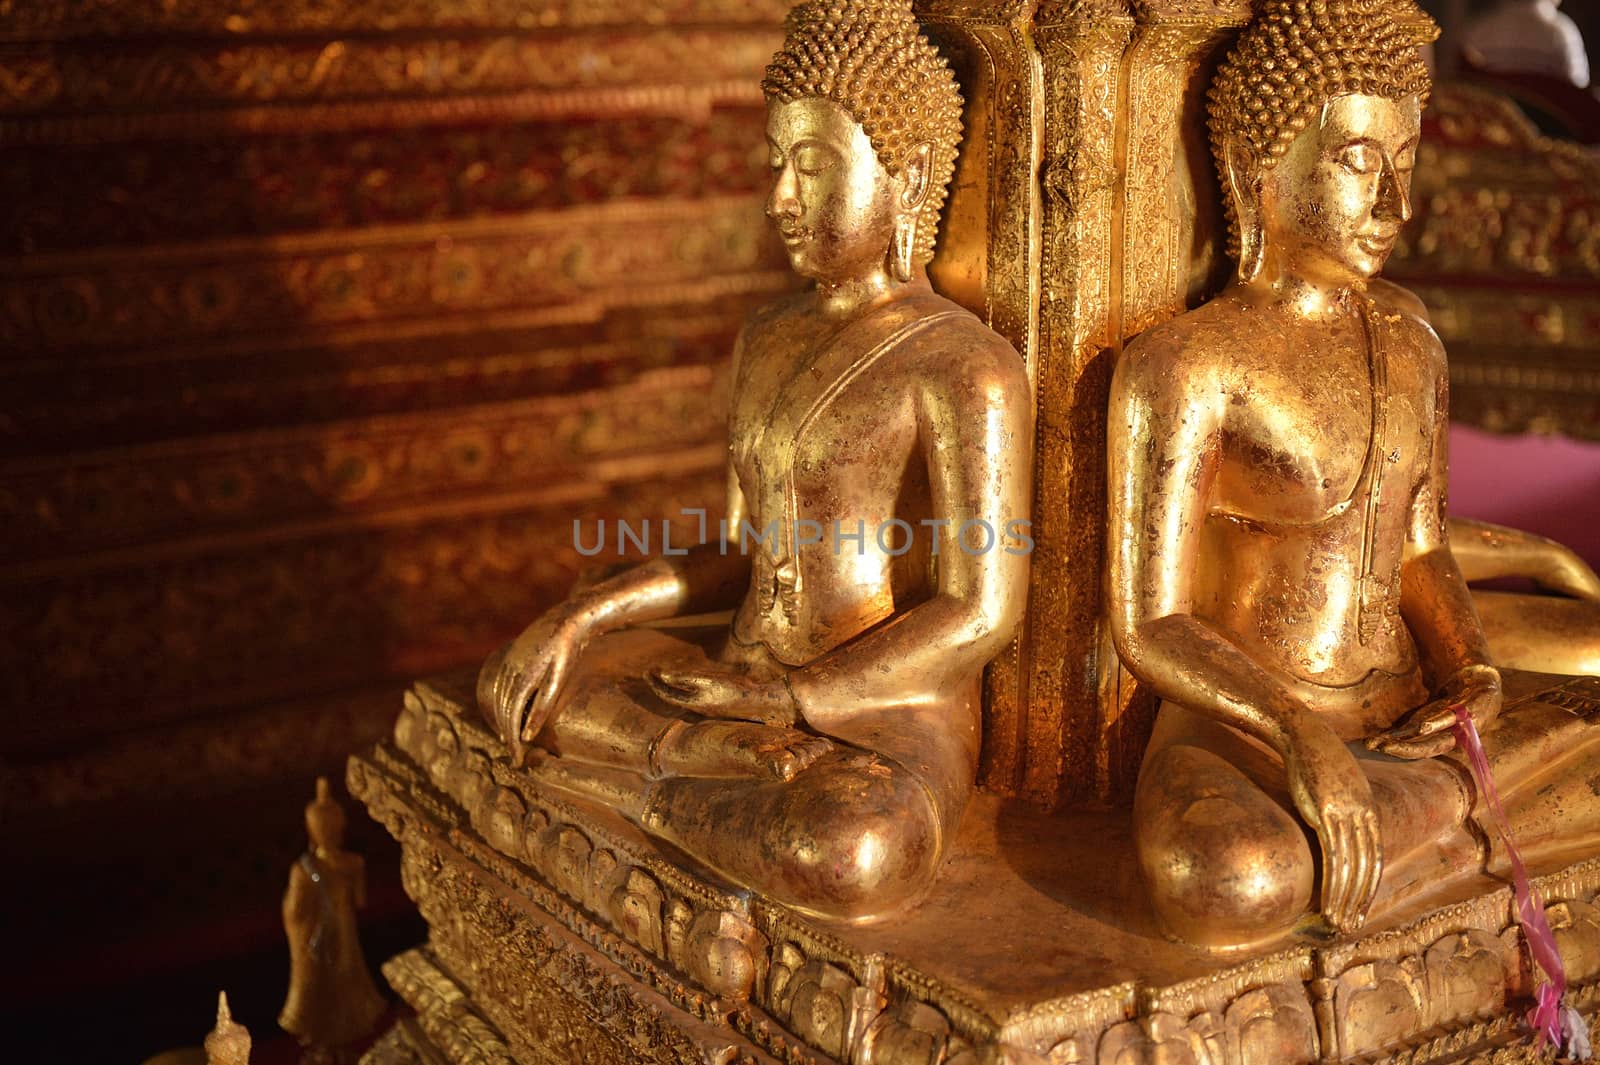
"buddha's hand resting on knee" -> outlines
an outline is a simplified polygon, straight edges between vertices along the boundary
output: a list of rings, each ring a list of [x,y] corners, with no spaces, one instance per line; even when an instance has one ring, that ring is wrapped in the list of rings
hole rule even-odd
[[[1370,785],[1352,753],[1329,727],[1309,712],[1294,717],[1285,756],[1290,793],[1300,814],[1316,831],[1323,857],[1321,913],[1330,926],[1341,932],[1356,932],[1364,922],[1378,887],[1382,869],[1382,847]]]
[[[782,680],[758,681],[741,672],[715,667],[694,669],[658,669],[650,671],[648,680],[653,690],[663,701],[706,717],[756,722],[774,726],[791,726],[800,719],[798,707],[789,686]]]
[[[578,597],[555,606],[532,623],[502,651],[491,657],[479,675],[477,691],[478,703],[510,749],[515,764],[524,762],[528,745],[545,724],[570,675],[571,669],[585,645],[598,632],[588,600]]]
[[[1366,740],[1367,748],[1393,757],[1415,759],[1442,755],[1455,747],[1455,707],[1463,704],[1479,731],[1483,731],[1499,714],[1503,699],[1500,674],[1492,666],[1474,663],[1458,670],[1443,687],[1443,694],[1414,711],[1395,726]]]

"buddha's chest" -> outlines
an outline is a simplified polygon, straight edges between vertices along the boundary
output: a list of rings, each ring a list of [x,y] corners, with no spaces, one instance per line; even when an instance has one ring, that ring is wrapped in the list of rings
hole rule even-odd
[[[1270,525],[1315,525],[1372,504],[1399,516],[1427,472],[1431,461],[1435,398],[1432,382],[1419,373],[1417,352],[1393,349],[1392,344],[1374,364],[1364,344],[1322,352],[1313,365],[1289,365],[1270,357],[1252,359],[1226,385],[1217,480],[1212,496],[1213,512]]]
[[[904,485],[916,446],[918,430],[914,404],[915,384],[903,361],[892,354],[864,367],[846,351],[784,363],[786,352],[769,349],[746,353],[746,367],[736,384],[729,424],[730,461],[754,516],[765,522],[784,515],[767,512],[779,505],[795,507],[796,516],[822,519],[891,507]]]

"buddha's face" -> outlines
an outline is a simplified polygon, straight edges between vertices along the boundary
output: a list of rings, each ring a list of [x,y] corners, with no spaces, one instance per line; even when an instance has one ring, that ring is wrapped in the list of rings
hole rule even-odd
[[[883,167],[862,127],[842,106],[830,100],[808,97],[785,103],[769,101],[767,135],[773,183],[765,210],[777,226],[794,271],[825,284],[841,284],[865,278],[884,267],[900,206],[901,183]]]
[[[1259,221],[1267,254],[1277,261],[1280,272],[1320,285],[1346,285],[1363,282],[1379,274],[1395,243],[1400,228],[1411,216],[1409,190],[1420,132],[1420,105],[1416,96],[1394,99],[1365,95],[1347,95],[1335,98],[1325,106],[1320,123],[1313,123],[1294,140],[1285,155],[1262,177]]]

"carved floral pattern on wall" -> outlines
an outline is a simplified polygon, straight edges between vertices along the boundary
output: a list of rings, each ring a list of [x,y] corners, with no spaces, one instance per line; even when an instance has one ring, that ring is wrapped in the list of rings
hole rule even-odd
[[[760,77],[788,5],[777,1],[625,3],[367,0],[351,4],[124,0],[0,3],[0,151],[0,389],[0,505],[12,547],[0,564],[8,757],[24,771],[28,804],[74,801],[65,781],[90,759],[100,780],[137,790],[152,738],[270,713],[266,708],[386,684],[396,675],[472,661],[563,590],[579,570],[570,519],[673,517],[682,505],[719,505],[722,366],[747,307],[791,283],[761,222]],[[251,773],[284,772],[281,760],[250,758]],[[229,767],[207,762],[220,787]]]

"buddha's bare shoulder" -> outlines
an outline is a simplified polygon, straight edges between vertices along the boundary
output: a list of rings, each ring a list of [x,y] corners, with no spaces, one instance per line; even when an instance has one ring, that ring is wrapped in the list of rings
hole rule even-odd
[[[1392,349],[1390,354],[1412,362],[1419,376],[1430,380],[1439,378],[1447,373],[1445,348],[1432,327],[1425,304],[1409,290],[1378,278],[1369,285],[1368,293],[1377,312],[1402,341]]]
[[[1431,322],[1426,306],[1420,298],[1410,290],[1392,281],[1379,277],[1371,280],[1368,284],[1368,294],[1379,307],[1390,312],[1402,313],[1426,323]]]
[[[929,352],[953,352],[962,354],[962,361],[970,371],[995,371],[1009,376],[1022,370],[1022,357],[1009,341],[984,324],[977,315],[943,296],[934,296],[928,304],[931,317],[937,317],[920,334],[920,347]]]
[[[1032,411],[1032,386],[1027,378],[1027,365],[1012,344],[963,306],[942,296],[923,297],[926,323],[894,352],[891,372],[916,382],[918,390],[933,408],[965,409],[977,417],[982,409],[1013,408],[1017,411]]]
[[[1187,382],[1207,385],[1232,369],[1251,362],[1252,352],[1266,343],[1263,333],[1272,334],[1272,325],[1256,310],[1225,293],[1189,311],[1152,327],[1129,342],[1117,364],[1115,376],[1118,391],[1141,391],[1154,386],[1169,388]]]

